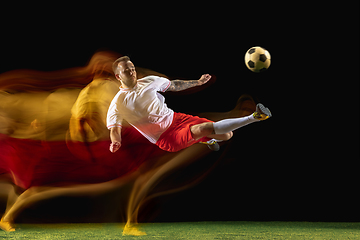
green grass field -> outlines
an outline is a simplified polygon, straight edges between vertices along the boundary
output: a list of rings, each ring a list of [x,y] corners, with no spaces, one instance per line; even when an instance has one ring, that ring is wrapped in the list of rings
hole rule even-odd
[[[139,237],[131,236],[122,236],[123,224],[108,223],[104,224],[92,223],[86,224],[17,224],[18,230],[14,232],[0,232],[0,239],[49,239],[53,240],[58,239],[124,239],[168,239],[172,240],[181,239],[194,239],[198,240],[209,239],[337,239],[341,240],[346,239],[360,239],[360,223],[345,223],[303,222],[182,222],[178,223],[147,223],[139,225],[140,230],[145,231],[148,235]]]

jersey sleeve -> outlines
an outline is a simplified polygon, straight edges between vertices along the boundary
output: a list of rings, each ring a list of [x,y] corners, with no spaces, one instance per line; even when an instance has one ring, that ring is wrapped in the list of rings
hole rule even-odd
[[[153,76],[154,81],[153,83],[157,91],[161,92],[165,92],[170,86],[171,85],[171,81],[166,78],[157,76]]]
[[[120,113],[119,112],[117,104],[118,96],[117,94],[112,101],[108,110],[107,115],[107,128],[110,129],[114,127],[122,127],[122,121],[123,119]]]

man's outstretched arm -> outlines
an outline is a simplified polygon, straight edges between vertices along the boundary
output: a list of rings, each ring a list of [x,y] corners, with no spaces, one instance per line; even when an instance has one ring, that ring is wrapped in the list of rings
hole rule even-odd
[[[199,86],[200,86],[206,83],[210,80],[211,76],[212,75],[206,74],[205,74],[201,76],[199,80],[175,80],[171,81],[171,84],[167,91],[180,91],[185,90],[192,87]]]

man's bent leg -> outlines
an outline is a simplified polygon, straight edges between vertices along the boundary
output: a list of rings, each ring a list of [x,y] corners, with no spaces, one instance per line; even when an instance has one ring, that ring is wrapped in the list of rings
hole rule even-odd
[[[214,131],[213,122],[205,122],[203,123],[194,125],[190,127],[191,135],[192,133],[193,138],[197,140],[198,139],[214,134],[215,134]]]
[[[206,122],[204,123],[203,123],[191,126],[190,130],[194,139],[199,139],[205,137],[213,138],[217,140],[221,140],[225,141],[230,139],[233,135],[233,134],[231,131],[226,133],[220,134],[215,134],[213,124],[215,123],[210,122]]]
[[[218,143],[217,142],[230,140],[229,139],[233,136],[233,133],[231,132],[226,133],[222,134],[214,134],[213,122],[205,122],[207,123],[197,124],[199,125],[194,125],[190,128],[193,138],[197,140],[204,137],[212,138],[211,140],[204,142],[200,142],[200,143],[208,145],[209,148],[213,151],[219,151],[220,147]]]
[[[233,137],[233,133],[232,131],[224,134],[212,134],[207,136],[207,137],[212,138],[218,140],[226,141],[232,138]]]

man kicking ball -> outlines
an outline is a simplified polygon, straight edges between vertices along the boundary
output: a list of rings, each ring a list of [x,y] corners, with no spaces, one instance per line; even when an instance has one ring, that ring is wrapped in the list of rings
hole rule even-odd
[[[251,123],[267,119],[272,116],[270,110],[259,103],[256,107],[256,111],[252,114],[246,117],[226,119],[216,122],[211,121],[207,119],[180,113],[176,113],[166,105],[164,96],[158,93],[168,91],[180,91],[207,83],[211,77],[209,74],[202,75],[199,80],[175,80],[171,81],[163,77],[153,76],[148,76],[138,80],[135,68],[129,57],[125,56],[116,60],[113,64],[113,69],[116,79],[121,82],[120,90],[113,99],[110,105],[107,115],[107,126],[110,131],[110,136],[111,140],[110,151],[114,153],[121,147],[121,130],[124,120],[132,126],[151,142],[166,151],[173,152],[179,151],[192,145],[199,142],[208,145],[210,149],[215,150],[219,149],[217,142],[229,140],[233,135],[232,131]]]

